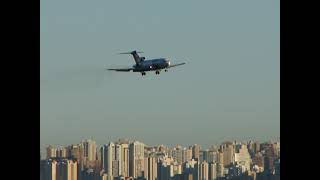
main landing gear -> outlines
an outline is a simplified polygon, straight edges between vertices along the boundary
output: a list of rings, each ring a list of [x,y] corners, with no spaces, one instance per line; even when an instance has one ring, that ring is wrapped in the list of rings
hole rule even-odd
[[[145,76],[147,74],[145,72],[141,72],[142,76]]]
[[[160,71],[156,71],[155,74],[160,74]]]

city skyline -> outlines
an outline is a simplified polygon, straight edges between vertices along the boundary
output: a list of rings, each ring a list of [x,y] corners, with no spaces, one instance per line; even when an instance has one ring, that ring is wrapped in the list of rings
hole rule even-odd
[[[148,146],[139,141],[126,139],[119,139],[114,142],[111,141],[107,144],[98,147],[96,141],[87,139],[76,145],[70,145],[66,147],[47,146],[46,151],[46,157],[40,160],[40,179],[45,180],[72,180],[115,180],[117,179],[146,180],[221,180],[247,178],[254,180],[280,180],[280,141],[274,142],[269,141],[265,142],[250,141],[246,142],[224,142],[206,149],[202,148],[200,144],[195,144],[185,147],[181,146],[169,147],[164,145]]]
[[[143,143],[148,147],[153,147],[163,145],[167,147],[172,148],[178,146],[186,147],[191,146],[197,144],[198,146],[199,144],[202,149],[208,149],[213,146],[216,146],[225,142],[236,142],[240,143],[255,142],[265,143],[270,142],[280,142],[280,137],[274,137],[276,138],[262,140],[252,139],[241,140],[231,139],[221,140],[220,142],[216,143],[209,144],[189,143],[185,144],[179,143],[172,144],[158,143]],[[76,142],[72,142],[65,144],[57,143],[59,144],[51,144],[49,143],[45,145],[42,145],[40,148],[41,157],[45,157],[46,155],[46,148],[50,146],[57,147],[66,147],[72,145],[76,145],[84,141],[89,140],[96,142],[96,147],[102,147],[109,144],[110,143],[115,143],[124,140],[131,142],[137,141],[142,142],[146,142],[143,140],[139,139],[135,139],[123,137],[122,137],[110,140],[106,140],[104,143],[100,143],[93,138],[85,138],[80,140]]]

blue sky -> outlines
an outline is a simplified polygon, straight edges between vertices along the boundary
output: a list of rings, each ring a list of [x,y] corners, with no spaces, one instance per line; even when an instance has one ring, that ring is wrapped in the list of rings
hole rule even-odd
[[[77,0],[41,0],[41,91],[41,147],[52,143],[65,145],[79,142],[85,138],[94,138],[100,145],[121,137],[141,140],[148,144],[200,144],[207,146],[229,139],[250,139],[265,140],[280,136],[280,29],[279,0],[247,0],[237,1],[233,0],[199,1],[152,1],[142,0],[135,1]],[[143,77],[137,73],[121,73],[104,71],[105,67],[128,66],[134,64],[132,57],[125,55],[117,55],[117,53],[132,50],[144,51],[145,58],[169,57],[173,63],[185,62],[188,64],[161,73],[160,76],[150,73]]]

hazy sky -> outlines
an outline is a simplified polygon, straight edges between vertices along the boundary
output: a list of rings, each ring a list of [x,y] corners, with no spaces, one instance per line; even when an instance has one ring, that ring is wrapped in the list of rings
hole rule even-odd
[[[41,146],[78,143],[84,138],[91,138],[101,145],[122,137],[139,140],[151,145],[164,143],[168,145],[179,144],[184,145],[197,143],[206,146],[230,139],[249,139],[266,140],[280,135],[280,19],[279,0],[207,0],[198,1],[192,0],[174,1],[170,0],[154,1],[147,0],[125,1],[97,0],[41,0]],[[117,55],[117,53],[132,50],[144,51],[145,58],[169,57],[173,63],[187,62],[187,64],[156,75],[152,72],[143,77],[138,73],[107,72],[104,67],[116,67],[133,65],[134,61],[130,55]]]

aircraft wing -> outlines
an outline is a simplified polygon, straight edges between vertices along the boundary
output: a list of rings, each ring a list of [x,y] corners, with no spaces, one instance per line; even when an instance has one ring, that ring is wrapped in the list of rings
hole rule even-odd
[[[173,64],[168,67],[169,68],[170,68],[182,65],[187,64],[185,63],[181,63],[177,64]]]
[[[134,69],[132,68],[114,68],[112,69],[108,69],[106,70],[114,71],[127,72],[131,71],[132,70]]]

